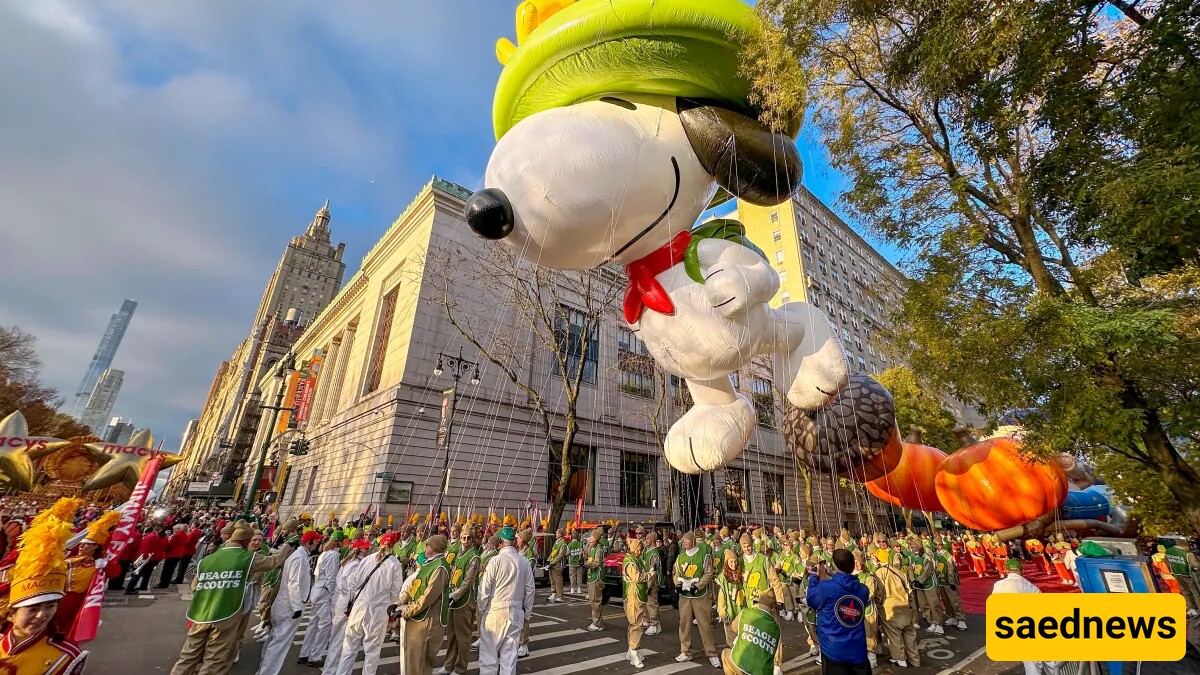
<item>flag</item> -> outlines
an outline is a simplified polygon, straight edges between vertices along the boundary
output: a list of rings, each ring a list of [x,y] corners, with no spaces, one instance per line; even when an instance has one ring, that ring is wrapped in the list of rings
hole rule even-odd
[[[576,508],[575,521],[575,526],[578,531],[581,526],[582,522],[583,508],[583,498],[581,495],[577,500]]]
[[[109,563],[117,558],[128,543],[141,515],[162,463],[162,456],[158,455],[147,462],[140,476],[137,484],[130,498],[123,507],[118,525],[113,532],[103,560],[97,561],[96,570],[85,597],[83,605],[69,631],[69,639],[78,644],[90,641],[95,638],[100,622],[100,615],[106,581],[105,569]]]

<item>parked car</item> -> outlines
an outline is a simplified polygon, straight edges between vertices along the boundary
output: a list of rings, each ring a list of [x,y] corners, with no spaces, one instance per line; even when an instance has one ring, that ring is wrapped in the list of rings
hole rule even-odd
[[[611,598],[623,598],[623,588],[621,566],[626,553],[620,552],[608,555],[605,560],[606,579],[602,597],[602,604],[607,604]],[[667,559],[665,545],[660,546],[662,567],[659,571],[660,584],[658,589],[659,603],[678,609],[678,592],[671,579],[672,561]],[[623,530],[627,532],[630,528],[636,530],[639,526],[646,530],[654,529],[658,531],[662,541],[666,541],[666,534],[676,532],[675,524],[667,522],[648,522],[639,524],[630,524]]]

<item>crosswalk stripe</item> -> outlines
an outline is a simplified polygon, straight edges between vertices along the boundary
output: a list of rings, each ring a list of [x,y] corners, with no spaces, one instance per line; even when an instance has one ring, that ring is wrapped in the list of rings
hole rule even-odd
[[[622,662],[627,660],[627,652],[595,658],[588,660],[530,673],[529,675],[568,675],[572,673],[593,669],[599,666]],[[640,650],[639,654],[643,656],[649,656],[657,653],[652,650]]]
[[[796,657],[782,664],[782,670],[785,672],[798,668],[816,660],[816,655],[808,656],[810,655],[803,655],[805,656]]]
[[[678,662],[672,663],[647,670],[640,671],[640,675],[666,675],[701,666],[700,663],[690,661],[688,662]]]
[[[538,628],[542,628],[550,626],[556,626],[558,622],[552,621],[542,621],[538,622],[533,622],[529,625],[531,629]],[[305,630],[298,630],[292,644],[297,645],[301,644],[307,631]]]
[[[531,660],[553,655],[588,649],[618,642],[612,638],[599,638],[591,640],[537,650],[532,650],[525,660]],[[398,655],[386,657],[379,659],[379,665],[387,665],[397,663],[401,660]],[[479,665],[478,661],[471,661],[468,666],[468,670],[478,669]],[[356,661],[353,667],[357,670],[362,669],[363,661]],[[536,636],[532,636],[531,642],[535,640]],[[444,655],[445,649],[439,655]]]
[[[553,621],[561,623],[566,621],[566,619],[561,618],[539,613],[535,612],[531,612],[532,615]]]

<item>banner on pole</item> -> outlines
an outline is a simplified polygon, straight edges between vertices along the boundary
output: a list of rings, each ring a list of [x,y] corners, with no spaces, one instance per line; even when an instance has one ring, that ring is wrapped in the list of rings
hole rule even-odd
[[[151,459],[145,466],[134,490],[122,509],[120,519],[111,536],[110,542],[102,562],[96,565],[96,572],[88,589],[82,606],[69,632],[69,639],[78,644],[90,641],[95,638],[100,622],[100,616],[106,580],[104,571],[110,562],[116,560],[128,543],[141,515],[162,463],[162,457],[158,456]]]
[[[315,354],[311,359],[303,364],[300,370],[294,397],[295,418],[297,424],[307,423],[318,382],[319,375],[323,362],[323,355]]]
[[[285,396],[282,403],[282,407],[287,408],[292,408],[295,403],[296,393],[300,377],[300,371],[291,371],[286,384]],[[296,423],[289,410],[281,410],[276,424],[275,435],[279,435],[290,428],[294,428]]]
[[[578,530],[580,529],[582,523],[583,509],[583,498],[581,495],[577,500],[576,506],[575,521],[575,529]]]

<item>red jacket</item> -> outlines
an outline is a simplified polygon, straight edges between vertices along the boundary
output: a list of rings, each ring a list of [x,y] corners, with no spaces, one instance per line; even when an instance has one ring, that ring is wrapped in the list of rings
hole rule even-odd
[[[131,533],[130,537],[118,558],[119,561],[132,562],[136,560],[140,548],[141,534],[135,531]]]
[[[166,551],[167,539],[152,531],[143,536],[139,546],[137,557],[149,556],[152,561],[162,561],[166,556]]]
[[[186,553],[186,549],[188,545],[188,535],[186,531],[179,531],[173,533],[168,540],[166,550],[165,557],[170,558],[182,558]]]
[[[197,550],[199,541],[203,538],[203,531],[198,528],[194,528],[186,533],[188,540],[186,547],[184,550],[184,555],[189,556],[194,556]]]

